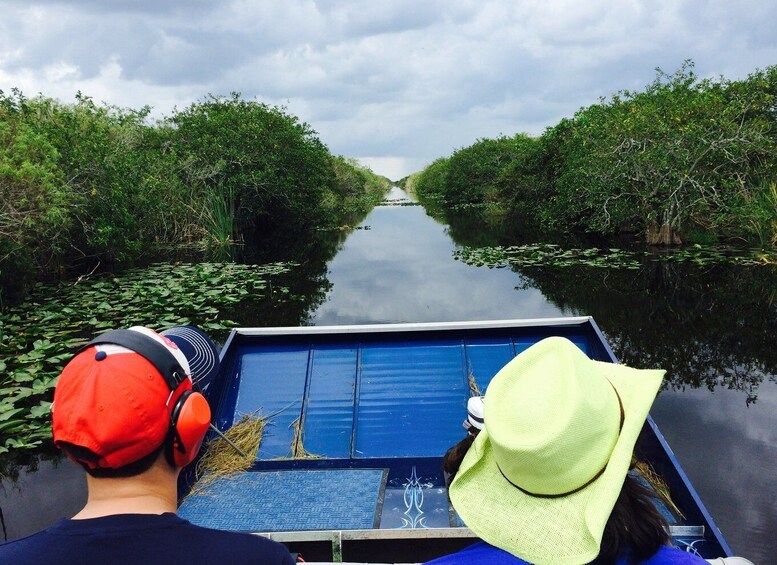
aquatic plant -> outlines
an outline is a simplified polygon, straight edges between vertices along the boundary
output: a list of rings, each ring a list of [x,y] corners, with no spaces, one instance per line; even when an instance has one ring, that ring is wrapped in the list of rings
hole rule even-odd
[[[388,207],[393,206],[420,206],[422,205],[418,202],[402,198],[400,199],[387,199],[380,202],[378,206]]]
[[[203,208],[202,213],[204,219],[203,223],[207,234],[204,244],[212,259],[221,260],[229,259],[231,248],[235,242],[235,212],[236,200],[234,188],[229,186],[222,195],[216,192],[209,192],[206,198],[206,204]]]
[[[120,275],[105,275],[52,286],[38,285],[27,301],[0,314],[0,454],[15,450],[36,448],[50,440],[50,412],[52,392],[61,369],[76,349],[98,333],[115,328],[144,325],[160,330],[177,325],[194,324],[207,331],[216,339],[221,339],[237,324],[222,315],[245,300],[269,298],[280,302],[294,299],[288,288],[272,284],[272,277],[289,271],[295,263],[275,263],[264,265],[248,265],[231,263],[171,264],[165,263],[132,270]]]
[[[770,252],[759,249],[742,249],[731,247],[694,245],[690,247],[670,250],[654,253],[647,251],[635,251],[616,248],[575,248],[565,249],[556,244],[544,243],[535,243],[518,246],[462,247],[454,250],[454,258],[472,266],[493,268],[516,267],[539,267],[543,266],[564,267],[586,266],[604,268],[639,269],[645,259],[660,262],[690,263],[700,266],[719,264],[730,264],[744,266],[755,266],[777,263],[777,251]]]
[[[584,265],[602,267],[638,268],[640,264],[638,253],[615,249],[600,250],[596,248],[578,249],[564,249],[556,244],[537,243],[518,246],[508,246],[482,247],[476,248],[464,247],[454,251],[454,257],[462,262],[475,266],[486,266],[490,268],[502,268],[510,266],[530,267],[535,266],[563,266]]]

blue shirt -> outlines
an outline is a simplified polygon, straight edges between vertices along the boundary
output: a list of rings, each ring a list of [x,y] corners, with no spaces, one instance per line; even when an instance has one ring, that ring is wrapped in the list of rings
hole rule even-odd
[[[502,565],[531,565],[531,564],[503,550],[490,545],[485,542],[479,542],[455,553],[430,561],[426,565],[470,565],[477,564]],[[663,545],[648,561],[643,561],[641,565],[708,565],[704,559],[676,548]],[[627,565],[627,560],[619,559],[616,565]]]
[[[189,565],[225,565],[230,564],[293,565],[292,556],[282,544],[252,534],[215,530],[196,526],[172,513],[158,514],[123,514],[83,520],[62,520],[41,532],[0,545],[0,564],[29,565],[69,564],[88,565],[112,564],[119,565],[153,564],[166,565],[181,563]]]

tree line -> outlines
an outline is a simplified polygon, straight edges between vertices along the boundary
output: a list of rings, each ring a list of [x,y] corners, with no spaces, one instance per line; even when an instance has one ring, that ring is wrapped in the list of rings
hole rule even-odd
[[[480,140],[438,160],[406,180],[423,202],[440,204],[446,210],[476,205],[552,232],[590,232],[607,236],[623,233],[636,233],[649,245],[674,245],[688,242],[711,243],[723,240],[739,240],[764,247],[777,245],[777,65],[750,74],[745,80],[701,79],[694,73],[692,61],[687,61],[673,75],[657,69],[656,79],[641,92],[621,91],[566,118],[537,137],[522,134]]]
[[[99,104],[79,92],[71,105],[43,96],[28,98],[15,88],[11,93],[0,92],[0,298],[22,294],[32,281],[87,271],[95,267],[131,263],[152,248],[171,245],[222,246],[238,240],[260,243],[281,228],[298,232],[342,223],[349,214],[371,207],[390,187],[390,181],[343,157],[332,155],[311,127],[282,108],[247,100],[235,93],[228,97],[210,96],[157,121],[150,120],[150,108],[128,109]]]

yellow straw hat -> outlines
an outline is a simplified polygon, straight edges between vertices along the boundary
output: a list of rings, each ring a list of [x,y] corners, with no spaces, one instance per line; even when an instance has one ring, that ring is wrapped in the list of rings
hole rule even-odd
[[[485,426],[468,451],[450,488],[450,497],[454,507],[466,525],[483,540],[536,565],[560,565],[589,563],[598,555],[604,527],[622,488],[630,463],[635,443],[662,382],[664,370],[639,370],[620,365],[590,360],[577,346],[565,338],[552,337],[540,341],[511,360],[492,380],[485,395],[484,414]]]

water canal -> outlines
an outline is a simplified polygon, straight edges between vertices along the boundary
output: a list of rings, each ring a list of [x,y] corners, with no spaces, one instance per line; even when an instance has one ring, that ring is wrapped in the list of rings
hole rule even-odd
[[[777,463],[777,343],[777,270],[773,267],[667,263],[649,259],[629,268],[605,268],[588,265],[497,268],[468,264],[454,256],[462,245],[494,245],[496,237],[478,222],[447,225],[431,218],[421,206],[411,206],[407,196],[396,187],[386,198],[394,205],[377,206],[356,230],[338,238],[324,258],[309,257],[285,282],[299,300],[277,304],[242,305],[231,313],[240,325],[331,325],[369,323],[443,321],[592,315],[622,361],[635,366],[667,368],[668,380],[651,413],[734,551],[758,563],[768,563],[776,553],[777,500],[773,495],[772,481]],[[79,471],[69,464],[42,460],[35,471],[22,470],[16,482],[4,479],[0,499],[8,540],[25,535],[77,510],[84,500],[84,483]]]

